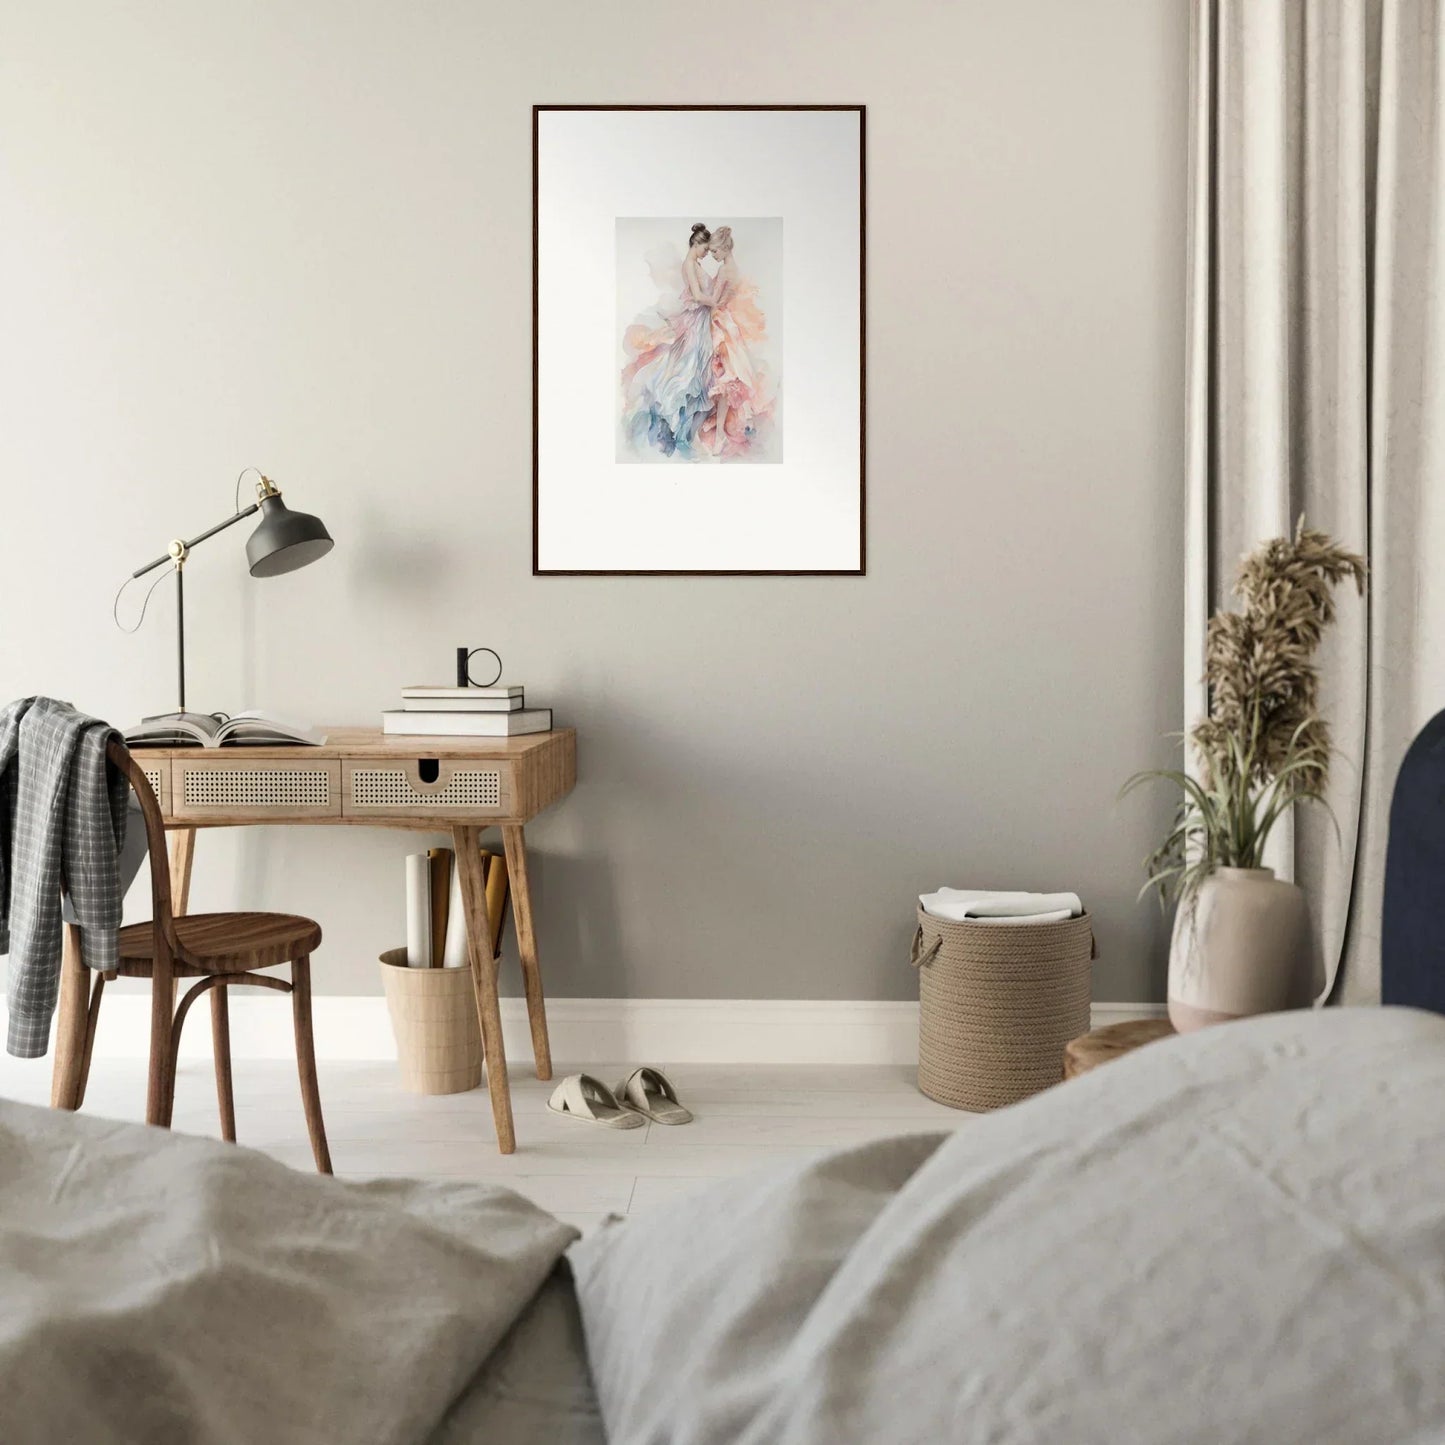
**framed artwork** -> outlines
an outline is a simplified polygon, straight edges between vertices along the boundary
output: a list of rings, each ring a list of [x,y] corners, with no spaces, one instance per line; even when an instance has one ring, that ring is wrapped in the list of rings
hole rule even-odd
[[[539,575],[861,575],[865,569],[865,111],[863,106],[538,106],[533,111],[534,247],[533,571]]]

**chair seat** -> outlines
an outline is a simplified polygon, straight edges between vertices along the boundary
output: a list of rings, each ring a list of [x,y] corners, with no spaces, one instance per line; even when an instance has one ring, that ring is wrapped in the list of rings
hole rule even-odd
[[[313,953],[323,937],[318,923],[304,916],[261,912],[240,912],[186,915],[173,920],[179,942],[188,955],[208,973],[238,972],[276,966]],[[154,959],[154,933],[151,921],[122,928],[118,934],[118,955],[121,965],[149,965]]]

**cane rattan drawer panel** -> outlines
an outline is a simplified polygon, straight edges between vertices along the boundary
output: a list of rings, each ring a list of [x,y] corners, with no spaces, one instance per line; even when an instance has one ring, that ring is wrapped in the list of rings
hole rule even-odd
[[[507,816],[513,805],[512,764],[485,760],[456,761],[422,758],[347,760],[344,764],[344,814],[358,817],[417,816],[460,817],[479,815]]]
[[[313,762],[271,761],[247,758],[243,749],[229,750],[225,758],[181,759],[173,763],[173,816],[195,818],[340,816],[342,809],[340,780],[341,766],[338,761],[319,759]]]
[[[169,759],[147,759],[144,749],[135,749],[132,754],[155,794],[160,809],[163,815],[169,813],[171,804],[171,774],[172,764]]]

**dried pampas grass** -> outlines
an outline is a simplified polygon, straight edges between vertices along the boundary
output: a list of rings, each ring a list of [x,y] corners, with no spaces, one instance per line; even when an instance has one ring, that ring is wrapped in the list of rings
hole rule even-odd
[[[1205,654],[1210,714],[1189,734],[1198,762],[1197,778],[1179,771],[1153,771],[1132,777],[1125,791],[1148,779],[1163,778],[1181,787],[1183,798],[1171,834],[1145,864],[1150,886],[1158,886],[1163,894],[1191,894],[1217,866],[1257,868],[1273,825],[1296,801],[1324,801],[1329,776],[1330,732],[1318,709],[1319,675],[1313,659],[1325,630],[1335,619],[1334,590],[1349,579],[1363,596],[1367,574],[1366,562],[1323,533],[1307,528],[1302,517],[1293,536],[1267,541],[1241,563],[1235,590],[1244,605],[1241,612],[1217,612],[1209,624]]]

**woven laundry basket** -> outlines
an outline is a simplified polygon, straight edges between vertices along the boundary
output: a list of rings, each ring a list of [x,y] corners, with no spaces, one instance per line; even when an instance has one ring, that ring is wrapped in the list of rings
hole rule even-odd
[[[385,991],[396,1043],[403,1087],[413,1093],[436,1095],[468,1091],[481,1085],[483,1053],[470,968],[408,968],[406,948],[388,950],[380,956]]]
[[[1047,923],[1015,925],[940,920],[920,910],[911,957],[920,980],[920,1025],[919,1088],[927,1097],[956,1108],[980,1112],[1010,1104],[1059,1082],[1064,1044],[1089,1031],[1093,939],[1091,915]]]

